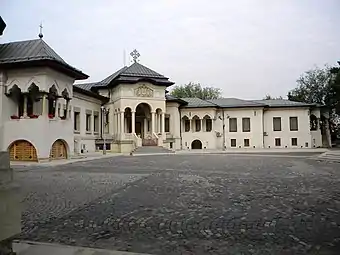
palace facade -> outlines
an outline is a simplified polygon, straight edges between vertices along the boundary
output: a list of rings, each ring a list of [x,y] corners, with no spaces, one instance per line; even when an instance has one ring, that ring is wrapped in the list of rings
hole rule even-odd
[[[137,62],[137,51],[133,54],[135,62],[131,65],[123,67],[101,81],[92,83],[79,83],[78,81],[87,79],[88,75],[68,64],[42,39],[0,44],[0,145],[2,150],[9,150],[12,161],[39,161],[70,158],[74,155],[90,153],[102,150],[113,153],[117,152],[128,153],[139,147],[146,146],[158,146],[173,150],[210,149],[227,150],[237,148],[314,148],[330,145],[327,124],[327,117],[319,106],[285,100],[245,100],[233,98],[224,98],[213,100],[202,100],[198,98],[175,98],[167,94],[168,88],[175,84],[169,78]]]

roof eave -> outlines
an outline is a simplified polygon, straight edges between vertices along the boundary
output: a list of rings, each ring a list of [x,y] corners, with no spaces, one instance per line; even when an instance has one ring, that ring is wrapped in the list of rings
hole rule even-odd
[[[267,105],[266,108],[306,108],[315,107],[317,106],[312,104],[310,105],[281,105],[273,106]]]
[[[25,60],[14,62],[10,62],[0,63],[0,67],[2,67],[6,69],[12,69],[30,67],[41,67],[46,66],[61,72],[77,80],[83,80],[88,78],[89,76],[88,75],[65,63],[65,64],[60,62],[53,59],[50,59],[46,58],[48,59],[32,60]]]
[[[76,86],[73,86],[73,90],[76,92],[92,97],[96,98],[100,100],[105,103],[109,101],[109,98],[98,94],[88,90],[86,90]]]

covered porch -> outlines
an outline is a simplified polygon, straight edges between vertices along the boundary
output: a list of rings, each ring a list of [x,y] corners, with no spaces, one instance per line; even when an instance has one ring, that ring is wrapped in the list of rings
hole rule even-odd
[[[162,109],[158,108],[153,112],[149,104],[145,103],[139,103],[136,108],[126,107],[123,111],[114,113],[114,129],[115,133],[114,135],[117,139],[122,141],[126,140],[135,141],[136,143],[136,147],[149,145],[154,146],[162,146],[163,139],[166,137],[165,132],[165,117],[166,117],[165,113]]]

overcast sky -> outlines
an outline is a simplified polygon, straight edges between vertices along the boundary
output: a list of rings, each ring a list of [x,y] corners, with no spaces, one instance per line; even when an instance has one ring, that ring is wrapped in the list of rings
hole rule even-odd
[[[8,26],[0,39],[0,43],[38,38],[39,24],[43,22],[44,40],[68,63],[90,75],[89,81],[100,81],[124,65],[124,49],[126,53],[126,65],[131,63],[129,53],[135,48],[141,53],[140,63],[168,77],[177,84],[183,84],[191,81],[199,82],[203,85],[222,88],[224,97],[236,97],[248,99],[262,98],[266,93],[276,96],[285,96],[288,90],[295,87],[295,82],[301,73],[315,66],[334,65],[340,58],[340,0],[209,0],[88,0],[34,0],[26,1],[0,0],[0,11]]]

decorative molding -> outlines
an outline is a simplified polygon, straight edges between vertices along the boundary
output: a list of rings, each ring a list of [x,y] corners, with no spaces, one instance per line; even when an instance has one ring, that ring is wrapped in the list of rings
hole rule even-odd
[[[135,96],[140,97],[154,97],[154,91],[150,88],[147,86],[143,84],[144,85],[142,85],[135,89]]]

